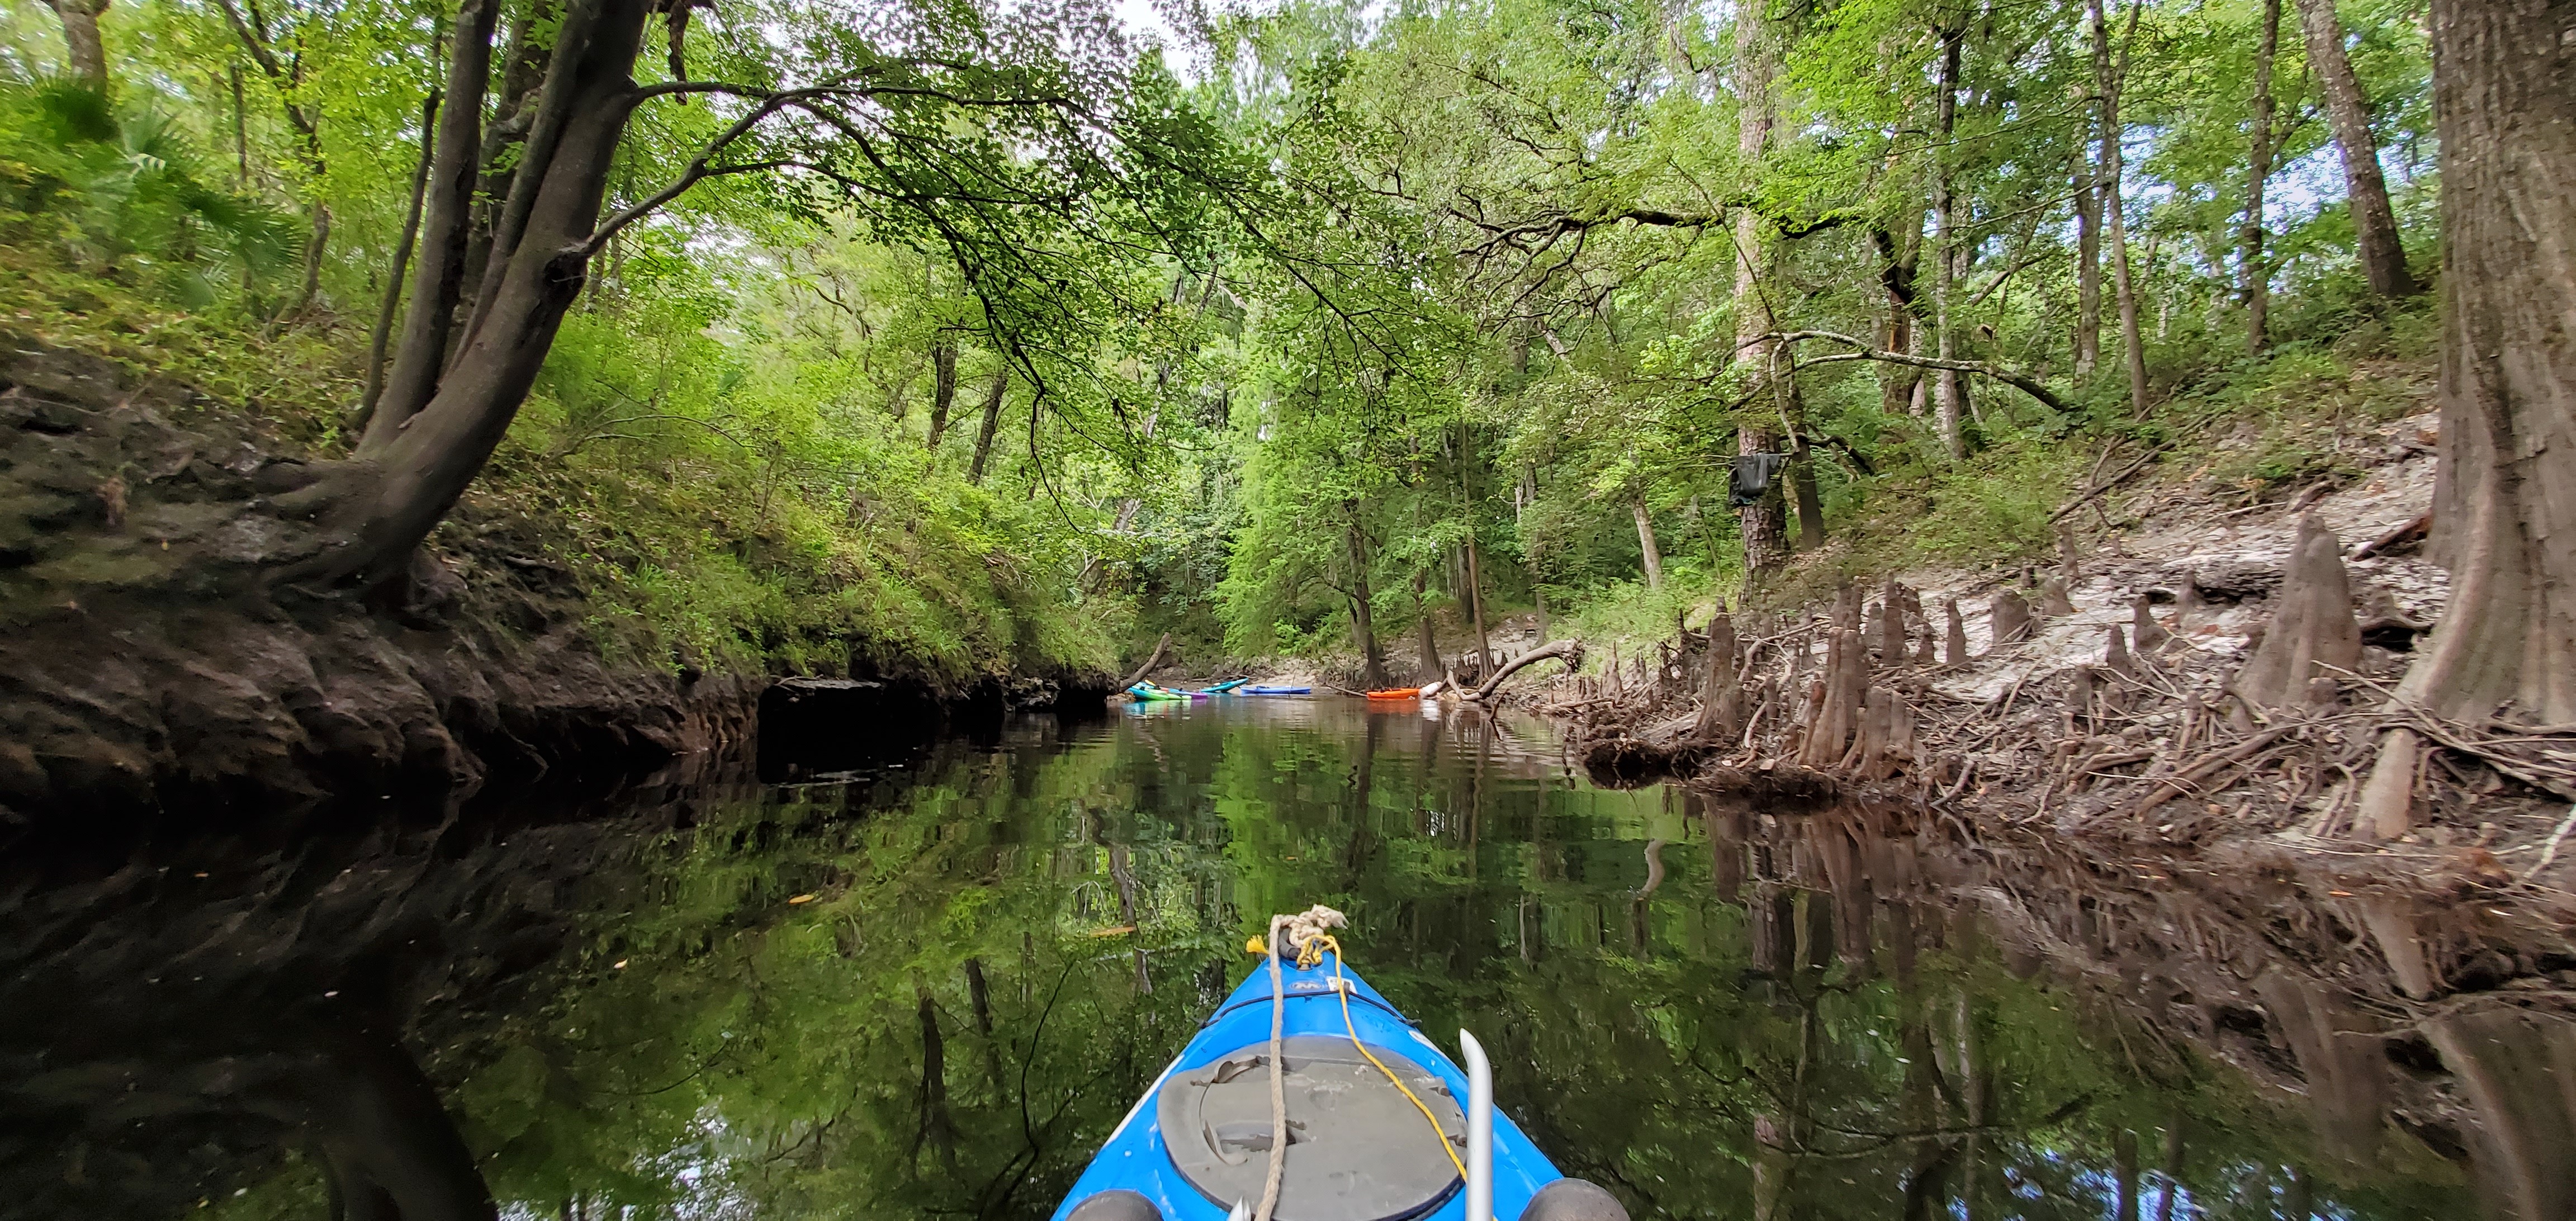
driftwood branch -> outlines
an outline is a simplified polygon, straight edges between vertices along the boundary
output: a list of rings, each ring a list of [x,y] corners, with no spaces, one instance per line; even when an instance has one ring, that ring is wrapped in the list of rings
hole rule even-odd
[[[2433,512],[2428,510],[2384,532],[2352,553],[2351,558],[2356,560],[2369,558],[2408,540],[2422,536],[2428,532]]]
[[[1162,635],[1154,649],[1143,665],[1120,684],[1122,690],[1133,686],[1144,679],[1161,661],[1171,641],[1171,634],[1167,632]]]
[[[2094,485],[2054,511],[2048,520],[2052,525],[2099,496],[2109,491],[2143,468],[2155,458],[2171,447],[2173,442],[2169,441],[2153,447],[2115,475]]]
[[[1580,640],[1563,640],[1539,647],[1521,655],[1506,663],[1467,697],[1482,701],[1489,698],[1505,680],[1520,670],[1539,661],[1555,658],[1563,658],[1569,668],[1580,665],[1584,648]]]

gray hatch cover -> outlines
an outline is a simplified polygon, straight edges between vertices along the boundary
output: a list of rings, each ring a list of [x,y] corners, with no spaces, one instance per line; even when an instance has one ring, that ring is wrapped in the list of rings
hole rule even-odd
[[[1277,1221],[1398,1221],[1435,1209],[1459,1186],[1458,1176],[1418,1110],[1344,1037],[1301,1035],[1285,1039],[1285,1098],[1290,1131]],[[1172,1162],[1192,1185],[1223,1208],[1240,1200],[1257,1205],[1264,1191],[1272,1129],[1267,1040],[1230,1053],[1209,1065],[1174,1074],[1159,1091],[1156,1116]],[[1378,1046],[1370,1050],[1429,1107],[1455,1151],[1464,1152],[1464,1114],[1444,1083],[1414,1061]]]

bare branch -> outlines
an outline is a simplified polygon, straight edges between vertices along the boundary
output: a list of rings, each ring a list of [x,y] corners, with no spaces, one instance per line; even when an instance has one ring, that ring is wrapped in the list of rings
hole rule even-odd
[[[2055,412],[2066,413],[2072,409],[2047,386],[2028,376],[1988,362],[1951,360],[1887,351],[1858,338],[1838,333],[1811,331],[1771,332],[1749,339],[1738,348],[1769,342],[1788,345],[1811,339],[1847,345],[1852,351],[1803,359],[1802,365],[1862,360],[1981,374],[2016,387]]]

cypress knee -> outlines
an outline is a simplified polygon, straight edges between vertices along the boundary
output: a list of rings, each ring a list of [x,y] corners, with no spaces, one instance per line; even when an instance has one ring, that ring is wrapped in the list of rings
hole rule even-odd
[[[2005,590],[1997,594],[1990,603],[1990,620],[1993,634],[1992,647],[2027,639],[2030,633],[2031,611],[2029,603],[2013,590]]]

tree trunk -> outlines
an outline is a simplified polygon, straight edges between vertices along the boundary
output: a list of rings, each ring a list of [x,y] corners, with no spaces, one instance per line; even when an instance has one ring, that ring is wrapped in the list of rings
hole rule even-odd
[[[320,112],[296,101],[297,74],[291,60],[282,61],[272,46],[269,33],[254,6],[247,21],[232,0],[219,0],[218,7],[254,62],[277,88],[285,115],[298,138],[299,153],[316,195],[310,208],[309,234],[297,303],[278,317],[310,310],[318,296],[320,272],[327,250],[332,218],[328,204],[319,194],[328,168],[318,130]],[[97,0],[103,10],[105,0]]]
[[[1472,532],[1466,540],[1466,553],[1471,616],[1478,644],[1479,674],[1490,674],[1495,666],[1489,640],[1485,608],[1482,598],[1482,584],[1478,549]]]
[[[483,279],[489,274],[498,214],[511,191],[517,164],[525,157],[513,157],[512,148],[523,145],[531,131],[532,113],[556,52],[565,41],[560,35],[565,16],[561,0],[532,0],[512,22],[501,63],[502,77],[477,155],[481,182],[479,201],[472,211],[464,265],[463,300],[469,303],[479,301]]]
[[[1663,582],[1662,560],[1646,505],[1641,499],[1632,502],[1632,510],[1639,539],[1645,580],[1650,591],[1660,589]]]
[[[2073,343],[2074,374],[2079,381],[2090,377],[2098,365],[2101,312],[2100,279],[2100,194],[2091,169],[2091,153],[2078,150],[2074,175],[2075,218],[2077,230],[2077,274],[2078,304]]]
[[[317,198],[312,205],[310,226],[303,270],[297,301],[290,313],[301,313],[310,309],[318,299],[319,281],[331,230],[332,214],[327,203]]]
[[[70,75],[104,94],[109,85],[99,21],[108,6],[108,0],[47,0],[48,4],[57,14],[62,24]]]
[[[1004,1097],[1005,1081],[998,1043],[994,1040],[995,1026],[991,1010],[989,985],[980,958],[970,957],[964,962],[964,971],[968,982],[971,1011],[982,1040],[989,1084],[994,1098]]]
[[[455,35],[422,222],[424,235],[401,335],[383,390],[360,444],[360,454],[389,447],[409,420],[427,404],[438,386],[462,297],[474,191],[478,176],[481,114],[489,71],[490,43],[497,22],[498,0],[462,0],[455,21]]]
[[[1786,508],[1779,481],[1775,480],[1757,502],[1738,509],[1740,537],[1743,549],[1745,574],[1748,585],[1757,583],[1782,564],[1787,554],[1786,535]],[[1739,430],[1739,454],[1771,453],[1777,443],[1775,435],[1768,429],[1747,426]]]
[[[364,486],[341,498],[332,526],[340,541],[330,550],[283,573],[283,580],[394,576],[480,470],[501,439],[541,368],[565,312],[580,294],[616,149],[635,100],[632,74],[649,0],[596,0],[566,13],[547,82],[494,236],[494,265],[451,366],[439,359],[440,300],[455,290],[449,273],[460,271],[472,182],[492,19],[481,0],[466,0],[460,19],[433,176],[432,235],[414,290],[405,347],[356,457]]]
[[[228,65],[227,75],[232,105],[231,124],[237,159],[236,190],[247,193],[249,171],[247,151],[246,111],[242,75],[238,64]]]
[[[2245,217],[2241,230],[2239,259],[2240,297],[2246,311],[2249,354],[2259,356],[2268,348],[2269,270],[2263,259],[2266,188],[2273,155],[2272,128],[2274,106],[2271,85],[2278,44],[2282,0],[2265,0],[2254,72],[2250,144]]]
[[[1758,363],[1767,379],[1774,375],[1773,341],[1754,340],[1779,328],[1762,292],[1761,269],[1766,266],[1772,242],[1762,218],[1752,209],[1741,209],[1735,218],[1735,301],[1737,313],[1737,360]],[[1760,163],[1774,122],[1770,92],[1777,65],[1777,50],[1760,12],[1748,9],[1737,23],[1736,67],[1743,101],[1738,130],[1739,155],[1748,166]],[[1760,503],[1739,510],[1748,582],[1757,581],[1781,565],[1787,555],[1785,501],[1777,478]],[[1739,429],[1739,453],[1772,452],[1779,439],[1769,428],[1747,425]]]
[[[2379,161],[2365,96],[2344,48],[2344,34],[2332,0],[2296,0],[2309,64],[2318,81],[2343,167],[2362,269],[2373,291],[2386,298],[2407,297],[2423,290],[2407,267]],[[2446,212],[2451,201],[2448,179],[2443,193]],[[2535,28],[2550,19],[2532,18]]]
[[[416,246],[435,144],[434,135],[441,94],[433,88],[423,100],[420,155],[417,159],[405,219],[389,272],[384,294],[370,339],[366,384],[356,422],[362,428],[375,409],[384,385],[384,363],[395,317],[399,310],[410,260]]]
[[[1784,426],[1791,429],[1791,450],[1795,458],[1785,472],[1797,509],[1800,545],[1811,550],[1822,547],[1826,537],[1815,456],[1806,439],[1803,427],[1803,409],[1795,380],[1793,355],[1784,349],[1774,353],[1775,359],[1790,359],[1793,366],[1774,377],[1774,394],[1779,403]]]
[[[2431,12],[2442,180],[2444,330],[2439,391],[2442,432],[2434,507],[2435,549],[2451,570],[2452,597],[2427,651],[2408,672],[2400,694],[2439,715],[2476,721],[2511,699],[2515,714],[2549,724],[2576,721],[2576,497],[2576,332],[2566,321],[2576,294],[2576,263],[2566,242],[2576,231],[2576,95],[2565,86],[2576,74],[2576,45],[2562,37],[2569,21],[2566,3],[2491,4],[2441,0]]]
[[[2093,55],[2101,118],[2099,187],[2109,242],[2116,300],[2122,334],[2133,415],[2143,417],[2148,411],[2148,385],[2139,321],[2139,309],[2129,261],[2123,203],[2124,172],[2119,93],[2129,59],[2128,38],[2124,39],[2116,67],[2111,53],[2110,34],[2104,12],[2104,0],[2086,0],[2093,34]],[[2142,0],[2132,0],[2129,35],[2133,38]]]
[[[1876,227],[1871,234],[1882,262],[1880,277],[1888,311],[1886,325],[1881,329],[1881,348],[1895,352],[1911,352],[1917,343],[1915,317],[1918,307],[1916,279],[1922,241],[1923,213],[1912,209],[1909,231],[1900,236]],[[1892,417],[1907,414],[1916,382],[1921,381],[1921,370],[1899,365],[1881,370],[1882,412]]]
[[[984,403],[981,424],[968,473],[969,483],[980,484],[986,469],[1009,382],[1009,368],[1006,364],[995,372]]]
[[[1417,571],[1413,580],[1413,592],[1416,608],[1418,643],[1417,679],[1426,682],[1442,678],[1447,673],[1435,636],[1434,625],[1427,597],[1428,571]]]
[[[1371,604],[1372,598],[1366,542],[1356,522],[1357,504],[1345,503],[1345,512],[1351,516],[1345,530],[1346,552],[1352,570],[1350,590],[1347,594],[1355,644],[1362,650],[1365,681],[1370,688],[1382,688],[1389,685],[1383,654],[1374,632]]]
[[[934,394],[930,412],[926,448],[935,454],[947,428],[954,403],[956,388],[957,345],[953,336],[944,333],[933,345],[932,356],[934,379]]]
[[[2124,1127],[2115,1132],[2113,1143],[2116,1198],[2114,1214],[2116,1221],[2140,1221],[2139,1198],[2139,1165],[2137,1136],[2134,1131]]]
[[[1935,245],[1933,249],[1936,353],[1941,360],[1957,360],[1952,294],[1956,265],[1950,146],[1955,128],[1964,28],[1940,27],[1935,30],[1941,46],[1935,97],[1935,164],[1933,194]],[[1961,423],[1960,375],[1953,369],[1939,369],[1934,375],[1936,426],[1945,452],[1953,463],[1965,460],[1966,452]]]

